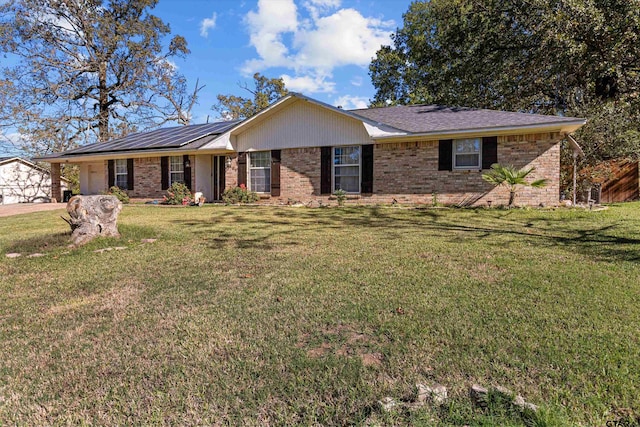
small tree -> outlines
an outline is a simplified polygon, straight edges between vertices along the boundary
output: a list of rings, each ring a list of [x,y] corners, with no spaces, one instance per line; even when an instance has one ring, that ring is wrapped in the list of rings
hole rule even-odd
[[[499,164],[493,164],[489,173],[482,175],[482,178],[486,181],[496,186],[503,185],[509,189],[509,195],[508,208],[512,208],[516,195],[516,190],[519,185],[526,186],[530,186],[536,188],[544,187],[547,183],[547,179],[540,179],[529,183],[524,179],[536,168],[521,169],[517,170],[514,166],[503,166]]]

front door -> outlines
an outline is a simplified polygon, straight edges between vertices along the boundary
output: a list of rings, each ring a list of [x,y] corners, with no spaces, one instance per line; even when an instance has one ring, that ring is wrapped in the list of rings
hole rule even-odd
[[[213,162],[212,167],[213,171],[212,175],[213,181],[213,201],[221,201],[222,197],[225,187],[225,162],[226,156],[213,156]]]

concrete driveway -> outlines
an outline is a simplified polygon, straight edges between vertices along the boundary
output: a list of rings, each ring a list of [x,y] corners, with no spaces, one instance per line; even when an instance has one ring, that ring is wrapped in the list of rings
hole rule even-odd
[[[28,213],[61,209],[66,209],[66,203],[18,203],[16,204],[12,204],[0,205],[0,217],[3,217]]]

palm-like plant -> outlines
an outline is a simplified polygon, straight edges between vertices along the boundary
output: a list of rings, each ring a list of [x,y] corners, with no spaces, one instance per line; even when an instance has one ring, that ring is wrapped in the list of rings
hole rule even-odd
[[[519,170],[512,166],[505,166],[498,164],[493,164],[489,173],[482,175],[482,178],[486,181],[496,186],[503,185],[509,189],[509,198],[508,207],[512,208],[516,195],[516,190],[519,185],[526,186],[530,186],[536,188],[544,187],[547,183],[547,179],[540,179],[532,182],[528,182],[524,179],[536,169],[533,167],[526,169],[519,169]]]

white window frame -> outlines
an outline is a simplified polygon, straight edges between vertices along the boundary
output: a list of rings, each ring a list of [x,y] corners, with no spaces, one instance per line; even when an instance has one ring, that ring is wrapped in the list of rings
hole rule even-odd
[[[336,149],[353,148],[359,148],[359,159],[357,164],[358,168],[358,191],[354,192],[345,192],[348,194],[361,194],[362,174],[362,145],[351,145],[349,146],[340,146],[332,147],[332,155],[331,160],[332,172],[332,194],[339,189],[336,188],[336,184],[335,180],[336,174],[335,175],[336,168],[345,167],[349,167],[356,166],[356,164],[345,164],[339,165],[335,164],[336,154]]]
[[[482,169],[482,138],[467,138],[463,139],[457,139],[453,140],[452,147],[452,163],[453,169],[458,170],[471,170]],[[478,161],[477,165],[469,165],[457,166],[457,144],[460,143],[466,142],[468,141],[477,141],[479,147],[477,152],[478,156]],[[469,152],[465,153],[460,153],[460,155],[471,154],[476,154],[474,153]]]
[[[128,163],[127,159],[114,159],[114,182],[111,184],[118,187],[121,189],[128,190]],[[121,177],[124,176],[124,180],[125,186],[118,185],[118,177]],[[120,171],[119,173],[119,166],[124,169],[124,172]]]
[[[254,152],[249,152],[247,162],[247,181],[249,190],[261,194],[271,194],[271,151],[256,151]],[[267,170],[269,171],[267,175],[269,179],[269,184],[265,190],[267,191],[258,191],[252,187],[252,183],[251,174],[253,170]],[[253,160],[253,156],[256,156],[257,154],[264,155],[266,154],[268,158],[268,167],[264,166],[253,166],[252,162]]]
[[[169,156],[169,186],[176,182],[185,183],[185,172],[184,161],[182,156]],[[179,174],[181,173],[183,177],[182,180],[175,179],[173,178],[174,174]],[[174,166],[178,166],[179,164],[180,168],[174,169]],[[174,160],[178,160],[174,164]]]

